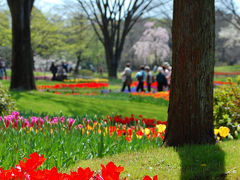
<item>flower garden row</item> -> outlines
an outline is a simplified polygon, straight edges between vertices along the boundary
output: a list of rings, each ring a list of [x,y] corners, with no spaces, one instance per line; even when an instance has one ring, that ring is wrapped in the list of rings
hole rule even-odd
[[[78,89],[85,88],[101,88],[108,87],[108,83],[106,82],[87,82],[85,83],[68,84],[63,84],[47,85],[43,85],[37,86],[37,89],[49,89],[53,90],[58,89],[71,88],[69,89],[80,88]],[[228,82],[214,81],[214,84],[221,85],[226,85],[230,83]],[[151,88],[157,88],[157,82],[153,82],[151,86],[153,87]],[[136,87],[138,82],[134,81],[131,85],[132,87]],[[146,82],[144,82],[144,86],[147,86]]]
[[[105,118],[96,116],[92,117],[85,116],[72,118],[67,118],[63,116],[59,117],[52,117],[48,116],[42,117],[31,116],[30,114],[25,114],[24,117],[20,116],[18,112],[14,112],[10,115],[1,117],[0,124],[0,140],[1,144],[0,149],[0,164],[5,169],[15,166],[21,158],[29,156],[31,153],[35,152],[47,155],[46,163],[43,164],[43,168],[50,168],[54,166],[58,169],[61,168],[66,168],[80,160],[85,159],[90,159],[96,157],[100,157],[128,151],[129,152],[144,149],[158,147],[162,146],[162,142],[166,128],[166,122],[161,122],[160,120],[145,118],[141,116],[137,117],[133,115],[129,117],[113,116],[109,116]],[[228,135],[229,129],[225,127],[221,127],[214,132],[222,139],[225,139]]]
[[[157,121],[153,119],[146,119],[141,117],[137,117],[132,116],[121,119],[119,116],[112,117],[113,119],[109,117],[105,118],[96,116],[90,117],[85,116],[72,118],[58,117],[52,117],[48,116],[42,117],[31,116],[30,114],[25,114],[24,117],[20,116],[18,112],[13,112],[12,114],[1,118],[0,123],[0,140],[1,144],[0,149],[0,164],[5,169],[15,166],[21,158],[29,156],[31,153],[35,152],[47,155],[46,163],[44,163],[43,168],[50,168],[54,166],[57,168],[66,168],[80,160],[85,159],[90,159],[96,157],[102,157],[106,155],[111,155],[122,152],[129,152],[147,148],[160,147],[163,139],[166,126],[164,122]],[[159,124],[156,126],[152,126],[155,121]]]
[[[49,85],[45,85],[37,86],[37,89],[52,89],[50,90],[58,89],[71,88],[69,89],[80,88],[99,88],[108,87],[108,83],[100,83],[93,82],[89,83],[85,83],[69,84],[63,84]]]
[[[44,169],[43,170],[39,169],[38,168],[43,164],[46,159],[44,155],[40,156],[35,152],[29,156],[31,157],[29,158],[24,158],[26,162],[19,160],[19,164],[14,167],[16,168],[12,168],[8,170],[3,170],[2,166],[0,169],[0,179],[3,180],[18,180],[22,179],[33,180],[95,180],[93,179],[100,180],[119,180],[121,172],[124,170],[124,167],[119,166],[117,167],[113,162],[109,162],[106,166],[102,165],[101,164],[102,169],[101,174],[98,174],[94,175],[94,171],[92,171],[89,167],[84,169],[80,167],[79,167],[77,171],[71,171],[70,174],[59,172],[58,171],[56,167],[54,167],[50,170]],[[154,176],[153,179],[149,176],[145,176],[142,180],[158,180],[157,176]],[[126,180],[126,177],[123,179]]]
[[[240,72],[214,72],[214,75],[240,75]]]

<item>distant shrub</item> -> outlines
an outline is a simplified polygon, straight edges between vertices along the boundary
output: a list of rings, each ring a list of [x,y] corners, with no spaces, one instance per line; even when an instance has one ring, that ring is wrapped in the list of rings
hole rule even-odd
[[[15,110],[15,102],[11,97],[11,96],[6,88],[2,87],[1,83],[0,85],[0,114],[3,115],[9,114],[13,111]]]
[[[223,86],[220,87],[215,90],[214,97],[214,110],[215,126],[218,127],[223,126],[227,126],[230,130],[231,136],[234,138],[238,138],[240,133],[240,79],[238,76],[238,80],[237,84],[233,84],[232,79],[228,79],[229,85]]]
[[[79,75],[84,76],[93,76],[93,72],[89,70],[85,69],[83,69],[79,71]]]

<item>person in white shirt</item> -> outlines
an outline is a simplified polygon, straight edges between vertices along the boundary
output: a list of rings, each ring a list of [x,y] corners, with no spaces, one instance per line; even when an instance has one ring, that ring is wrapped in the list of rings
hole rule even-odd
[[[171,79],[172,68],[169,64],[169,62],[168,64],[167,62],[163,64],[163,68],[164,72],[163,73],[165,77],[167,80],[167,86],[170,87],[170,83]]]
[[[130,69],[130,65],[131,64],[127,63],[124,70],[121,74],[123,85],[121,91],[122,92],[124,92],[126,86],[128,87],[128,91],[131,92],[131,88],[130,86],[132,82],[132,76],[131,78],[132,70]]]

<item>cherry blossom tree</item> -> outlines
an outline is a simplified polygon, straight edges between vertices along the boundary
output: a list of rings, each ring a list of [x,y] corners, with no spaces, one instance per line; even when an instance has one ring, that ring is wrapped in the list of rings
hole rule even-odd
[[[160,62],[165,61],[169,58],[170,54],[170,49],[168,43],[169,39],[169,35],[166,29],[159,27],[154,28],[154,22],[148,22],[144,25],[146,29],[143,33],[141,37],[133,46],[134,50],[138,60],[142,63],[146,64],[150,64],[154,62],[154,61],[158,61]]]

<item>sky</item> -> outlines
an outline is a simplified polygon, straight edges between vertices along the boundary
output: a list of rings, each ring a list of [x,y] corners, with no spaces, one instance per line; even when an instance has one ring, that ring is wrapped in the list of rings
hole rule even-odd
[[[35,0],[35,6],[39,8],[44,11],[51,11],[52,8],[57,5],[61,5],[64,4],[64,1],[67,2],[71,1],[75,1],[77,0]],[[239,7],[238,11],[239,9],[240,11],[240,0],[234,0],[237,6],[238,7]]]
[[[53,8],[57,6],[55,5],[59,5],[60,6],[64,4],[64,1],[67,2],[75,1],[77,0],[35,0],[34,5],[38,8],[45,12],[48,12],[55,9]],[[240,0],[234,0],[237,6],[239,11],[240,11]],[[4,3],[7,0],[3,0]]]
[[[62,5],[63,3],[63,1],[61,0],[35,0],[35,1],[34,5],[44,11],[50,11],[51,9],[52,8],[56,5]]]

